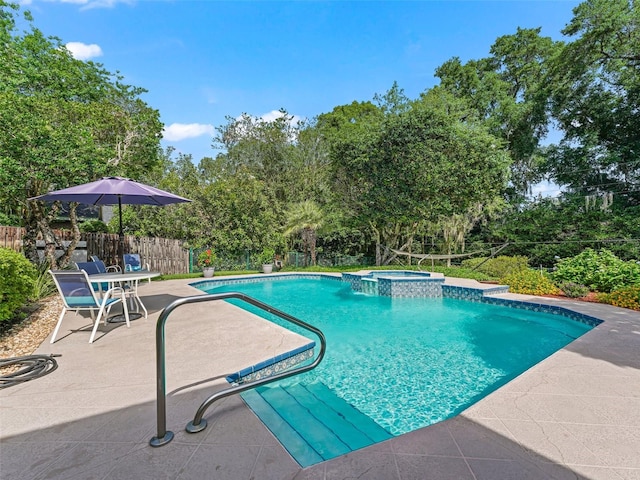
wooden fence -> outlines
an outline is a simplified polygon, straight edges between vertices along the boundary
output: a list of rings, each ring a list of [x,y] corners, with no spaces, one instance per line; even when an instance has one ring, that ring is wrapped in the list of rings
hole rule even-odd
[[[148,263],[151,269],[166,274],[189,273],[189,251],[182,246],[182,241],[171,239],[148,237],[138,237],[126,235],[124,239],[124,253],[139,253],[144,264]],[[92,255],[96,255],[108,265],[123,263],[119,256],[119,236],[115,234],[93,233],[81,233],[81,246],[75,250],[86,250],[87,259]],[[9,248],[16,251],[22,251],[22,239],[24,235],[24,228],[0,226],[0,247]],[[66,230],[55,230],[56,235],[63,241],[71,239],[73,232]]]

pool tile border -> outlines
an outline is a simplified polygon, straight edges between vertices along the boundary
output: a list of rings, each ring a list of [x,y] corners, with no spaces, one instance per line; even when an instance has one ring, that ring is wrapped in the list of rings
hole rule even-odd
[[[316,343],[313,341],[305,345],[271,358],[227,376],[226,379],[229,383],[239,384],[250,381],[254,381],[269,377],[288,369],[300,363],[313,357],[315,347]]]
[[[602,323],[601,319],[585,314],[576,312],[565,307],[521,300],[508,299],[492,296],[508,293],[509,285],[498,285],[494,287],[478,288],[465,286],[447,285],[444,277],[431,277],[427,278],[411,277],[383,278],[378,278],[378,295],[381,289],[385,292],[385,296],[393,298],[402,297],[451,298],[511,307],[515,308],[564,316],[571,319],[590,326],[596,326]],[[346,272],[340,275],[324,273],[307,273],[266,274],[251,275],[235,278],[210,279],[189,284],[198,289],[209,287],[257,282],[267,280],[305,279],[338,281],[349,283],[352,289],[359,292],[363,291],[363,282],[367,275],[363,272],[352,273]],[[371,291],[365,293],[377,294]]]
[[[502,306],[556,315],[561,315],[584,324],[594,327],[602,323],[602,320],[592,316],[576,312],[565,307],[535,302],[502,298],[492,296],[508,293],[508,285],[503,285],[487,288],[478,288],[447,285],[443,285],[443,298],[451,298]]]
[[[584,324],[594,327],[604,322],[604,321],[596,317],[581,313],[576,312],[565,307],[534,302],[493,297],[489,296],[484,296],[480,302],[496,305],[505,306],[537,312],[563,316]]]
[[[255,283],[266,280],[289,280],[293,278],[298,279],[325,280],[342,281],[341,277],[335,275],[318,273],[310,274],[302,274],[293,273],[289,274],[262,274],[243,276],[232,278],[209,279],[188,284],[194,288],[201,289],[229,285],[233,285],[249,283]]]

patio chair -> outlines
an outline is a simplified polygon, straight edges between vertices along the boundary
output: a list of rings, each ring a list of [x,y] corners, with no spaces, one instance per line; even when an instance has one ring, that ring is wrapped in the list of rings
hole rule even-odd
[[[76,266],[77,270],[84,270],[88,276],[101,273],[99,266],[94,262],[74,262]],[[91,282],[91,284],[94,290],[100,292],[107,291],[109,287],[108,283],[104,282],[101,283]]]
[[[122,303],[126,324],[130,327],[129,315],[126,303],[125,292],[121,287],[115,287],[107,290],[101,300],[96,294],[91,285],[87,272],[83,270],[75,271],[57,271],[49,270],[63,301],[63,309],[52,335],[50,343],[54,342],[63,319],[67,311],[89,311],[92,318],[98,313],[90,336],[89,343],[93,343],[100,320],[104,315],[104,322],[106,326],[106,317],[109,313],[112,306],[117,303]]]
[[[142,264],[142,262],[139,254],[130,253],[128,254],[124,254],[123,257],[124,271],[150,271],[149,263]],[[147,281],[151,284],[151,278]]]
[[[97,256],[91,256],[92,262],[75,262],[79,270],[85,270],[88,274],[90,276],[97,273],[121,273],[122,271],[119,266],[116,265],[107,267]],[[137,294],[137,282],[118,282],[118,286],[124,289],[126,294],[130,299],[130,308],[134,309],[134,301],[139,301],[139,298]],[[92,285],[96,291],[103,292],[109,290],[109,284],[105,282],[99,284],[92,282]],[[145,318],[147,318],[147,312],[145,308]]]
[[[119,272],[123,271],[119,265],[113,265],[107,266],[97,255],[90,256],[91,262],[97,263],[96,264],[100,273]]]
[[[148,263],[142,264],[141,259],[139,254],[130,253],[128,254],[124,254],[123,257],[124,271],[149,271],[150,269]]]

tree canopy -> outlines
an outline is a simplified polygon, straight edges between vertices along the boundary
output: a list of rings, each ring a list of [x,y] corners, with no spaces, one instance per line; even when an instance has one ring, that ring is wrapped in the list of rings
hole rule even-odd
[[[640,59],[639,6],[626,0],[586,0],[577,6],[560,42],[541,35],[541,28],[519,28],[496,39],[485,57],[462,62],[457,56],[447,60],[434,71],[440,83],[411,100],[395,81],[388,91],[342,105],[300,122],[283,108],[273,121],[244,114],[219,126],[214,141],[215,155],[194,161],[191,155],[159,150],[160,114],[141,100],[142,88],[129,86],[98,64],[75,60],[56,37],[45,37],[31,24],[28,12],[22,13],[29,27],[22,33],[15,26],[21,7],[0,1],[0,200],[0,217],[27,226],[27,253],[33,257],[33,240],[41,234],[52,247],[57,242],[49,227],[60,206],[26,201],[48,190],[90,181],[109,173],[130,176],[192,199],[192,203],[161,209],[138,207],[125,209],[125,231],[141,235],[173,236],[195,247],[213,247],[232,258],[269,249],[303,248],[313,263],[317,254],[374,255],[379,265],[394,259],[393,248],[456,253],[469,244],[512,243],[512,253],[530,256],[532,260],[549,266],[555,257],[578,253],[589,242],[620,240],[610,248],[625,258],[638,256],[640,189]],[[530,198],[532,186],[543,179],[562,186],[563,194],[555,200]],[[76,228],[75,205],[70,206],[71,224]]]
[[[105,175],[136,176],[155,167],[158,162],[158,148],[162,125],[159,120],[159,113],[145,104],[139,97],[144,90],[123,84],[120,77],[107,72],[100,64],[75,60],[57,37],[45,37],[32,23],[29,12],[22,13],[29,28],[23,33],[16,30],[16,17],[21,13],[17,5],[0,2],[0,74],[0,182],[5,186],[0,193],[5,215],[21,219],[26,229],[25,252],[32,259],[36,259],[35,240],[39,234],[47,243],[50,263],[55,263],[52,253],[56,246],[61,247],[50,226],[61,205],[48,205],[27,199],[57,189],[94,180]],[[77,238],[76,205],[70,204],[70,219]],[[65,254],[59,261],[63,265],[69,259]]]

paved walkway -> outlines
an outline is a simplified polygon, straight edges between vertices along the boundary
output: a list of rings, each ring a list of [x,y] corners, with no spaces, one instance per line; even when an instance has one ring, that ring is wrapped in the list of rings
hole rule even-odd
[[[194,305],[172,315],[166,327],[167,349],[168,428],[177,435],[173,442],[161,448],[151,448],[147,442],[156,433],[155,388],[155,323],[162,308],[176,298],[199,294],[185,279],[141,285],[140,293],[151,314],[148,319],[133,320],[130,330],[120,323],[100,328],[96,343],[88,343],[88,319],[68,313],[56,344],[43,343],[37,353],[60,353],[58,369],[45,377],[0,391],[0,478],[13,480],[58,479],[232,479],[451,479],[490,480],[545,479],[640,480],[640,313],[603,305],[509,294],[500,296],[561,305],[600,318],[605,322],[452,419],[302,470],[238,396],[225,399],[206,413],[210,425],[204,432],[193,435],[183,432],[201,401],[226,383],[220,376],[300,345],[303,339],[223,302]]]

